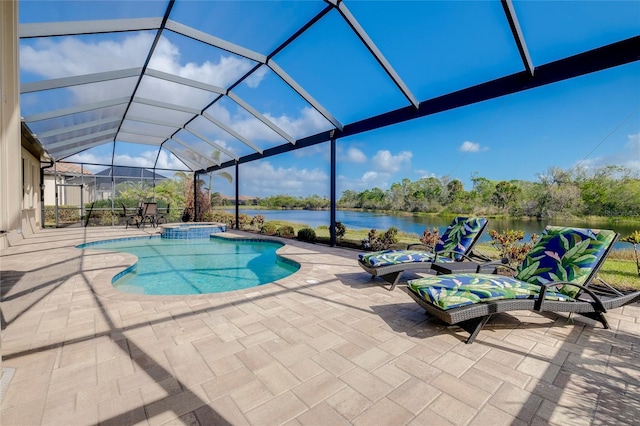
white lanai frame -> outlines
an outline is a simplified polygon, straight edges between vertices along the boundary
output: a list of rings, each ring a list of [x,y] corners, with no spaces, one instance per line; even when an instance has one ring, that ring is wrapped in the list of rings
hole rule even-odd
[[[160,151],[164,146],[196,174],[232,166],[257,160],[332,140],[332,151],[336,139],[355,135],[383,127],[534,88],[640,60],[640,36],[635,33],[632,37],[536,66],[531,58],[511,0],[500,0],[504,13],[504,22],[508,25],[522,62],[522,70],[430,99],[418,100],[350,11],[343,0],[326,0],[322,9],[268,54],[262,54],[170,19],[175,0],[169,0],[163,17],[24,24],[20,26],[20,39],[129,32],[156,31],[142,68],[128,68],[26,83],[21,86],[21,94],[129,79],[138,79],[128,96],[24,116],[25,125],[51,119],[37,137],[50,140],[43,145],[57,161],[104,143],[113,143],[113,159],[115,155],[115,143],[124,137],[132,142],[160,146],[154,167],[158,164]],[[275,57],[333,10],[339,16],[406,100],[406,105],[344,125],[276,62]],[[251,69],[226,88],[148,68],[161,36],[165,30],[244,58],[255,63]],[[320,133],[295,138],[239,96],[234,89],[248,78],[256,74],[262,65],[268,68],[333,127]],[[263,149],[236,129],[206,111],[222,99],[227,99],[264,124],[282,138],[283,144]],[[141,97],[138,90],[145,76],[214,94],[208,105],[191,108]],[[250,154],[240,156],[210,139],[200,127],[196,131],[190,123],[200,117],[207,119],[205,124],[225,132],[251,150]],[[231,160],[207,167],[213,160],[199,161],[197,149],[177,136],[183,130],[228,156]],[[158,143],[149,142],[152,132],[123,130],[123,123],[138,122],[153,126],[165,126],[173,130],[172,134]],[[162,119],[131,111],[131,107],[139,104],[152,106],[168,113]],[[335,152],[332,152],[332,200],[334,196]],[[181,156],[177,145],[194,154],[196,159]],[[90,112],[103,110],[110,113],[92,116]],[[54,121],[58,118],[80,114],[70,119]],[[61,140],[68,133],[70,139]]]
[[[69,115],[127,103],[127,110],[122,117],[101,119],[57,129],[44,133],[42,137],[60,135],[77,130],[88,130],[86,135],[46,145],[56,159],[73,155],[74,149],[78,152],[106,143],[119,141],[123,132],[129,135],[158,136],[143,132],[121,131],[122,123],[129,120],[167,127],[166,123],[146,117],[129,116],[128,111],[130,106],[137,103],[192,114],[192,118],[182,125],[175,123],[169,127],[186,130],[198,138],[237,161],[239,156],[217,144],[204,135],[188,127],[189,122],[198,116],[203,116],[209,122],[249,147],[258,154],[262,154],[263,150],[226,124],[206,112],[211,105],[225,96],[263,123],[290,144],[295,144],[296,140],[284,130],[267,118],[239,96],[231,90],[260,67],[256,66],[227,89],[145,67],[141,67],[95,73],[28,83],[21,85],[21,94],[135,77],[140,81],[144,75],[221,95],[202,110],[137,97],[135,91],[130,98],[122,98],[57,110],[25,117],[27,123]],[[166,29],[267,66],[310,105],[338,129],[342,129],[343,125],[270,58],[266,56],[171,20],[155,18],[69,22],[36,24],[25,24],[21,26],[20,37],[27,38],[78,35],[153,30],[158,31],[157,37]],[[89,131],[91,128],[120,121],[120,125],[117,131],[101,131],[96,134]],[[80,143],[112,133],[113,138],[104,139],[100,142]],[[188,145],[185,141],[178,142],[175,137],[170,137],[165,140],[172,139],[189,149]],[[126,138],[128,142],[150,144],[144,141]],[[153,53],[152,46],[147,59],[147,64]]]

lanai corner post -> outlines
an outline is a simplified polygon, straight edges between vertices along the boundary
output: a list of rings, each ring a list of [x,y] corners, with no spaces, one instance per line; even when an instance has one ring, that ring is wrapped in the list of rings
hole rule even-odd
[[[331,181],[330,188],[330,238],[332,247],[336,247],[336,147],[335,128],[330,134],[330,174],[331,175],[330,180]]]
[[[235,176],[236,174],[235,183],[235,229],[239,231],[239,163],[237,160],[235,163]]]

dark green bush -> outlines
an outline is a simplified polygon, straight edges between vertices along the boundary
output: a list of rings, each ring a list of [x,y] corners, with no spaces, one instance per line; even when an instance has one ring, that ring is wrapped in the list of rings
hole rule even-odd
[[[259,231],[261,234],[268,235],[275,235],[277,231],[277,226],[272,222],[265,222],[261,227]]]
[[[383,235],[379,235],[376,229],[371,229],[368,235],[368,238],[362,240],[362,248],[374,251],[387,250],[393,245],[397,243],[397,237],[398,229],[394,227],[390,227]]]
[[[284,225],[277,229],[276,234],[278,236],[286,238],[293,238],[295,234],[294,228],[292,226],[288,225]]]
[[[314,243],[316,240],[316,234],[314,230],[310,228],[303,228],[298,231],[298,234],[297,239],[301,241],[309,242]]]

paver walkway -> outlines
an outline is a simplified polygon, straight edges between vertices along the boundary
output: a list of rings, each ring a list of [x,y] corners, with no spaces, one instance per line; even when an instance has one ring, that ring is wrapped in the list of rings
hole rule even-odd
[[[121,294],[110,286],[111,277],[135,260],[130,255],[75,249],[76,243],[151,233],[154,229],[88,228],[45,230],[1,253],[2,293],[2,367],[10,380],[2,397],[1,425],[167,424],[340,425],[414,425],[637,424],[640,414],[640,307],[635,304],[606,314],[613,329],[605,330],[587,319],[575,318],[571,324],[564,317],[520,312],[516,315],[502,315],[485,328],[472,345],[463,344],[464,332],[428,318],[401,288],[391,292],[356,266],[357,252],[291,241],[280,252],[302,264],[300,272],[275,283],[232,293],[192,296],[152,296]]]

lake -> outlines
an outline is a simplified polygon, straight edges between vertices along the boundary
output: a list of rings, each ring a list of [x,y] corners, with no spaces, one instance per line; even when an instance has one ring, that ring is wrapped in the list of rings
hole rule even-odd
[[[438,227],[441,234],[452,220],[454,216],[416,216],[409,214],[393,215],[375,212],[349,211],[337,210],[336,215],[336,220],[343,223],[348,229],[375,229],[384,231],[393,226],[402,232],[413,233],[421,236],[425,228]],[[607,222],[589,223],[588,221],[550,220],[490,219],[487,229],[495,229],[501,232],[510,229],[525,231],[526,241],[532,233],[540,234],[547,225],[556,225],[586,228],[591,227],[595,228],[612,229],[621,234],[621,237],[627,236],[635,230],[640,229],[640,219],[635,223],[623,223]],[[240,212],[251,216],[259,214],[265,215],[265,221],[276,220],[305,224],[313,229],[323,225],[328,226],[330,219],[330,212],[319,210],[269,210],[247,209],[240,208]],[[491,241],[487,231],[481,235],[480,241]],[[628,243],[619,244],[617,248],[632,247]],[[233,213],[234,209],[227,209],[226,211]]]

